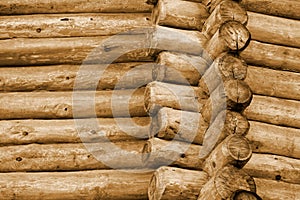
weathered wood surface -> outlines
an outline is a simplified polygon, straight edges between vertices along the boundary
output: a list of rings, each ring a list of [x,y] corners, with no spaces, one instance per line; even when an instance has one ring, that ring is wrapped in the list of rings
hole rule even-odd
[[[152,116],[150,135],[152,136],[156,136],[163,139],[170,140],[179,140],[188,142],[192,142],[198,144],[202,144],[204,135],[208,127],[208,123],[204,121],[201,114],[196,112],[192,112],[177,110],[171,108],[163,107],[153,118]]]
[[[151,179],[150,184],[148,190],[148,198],[151,200],[163,200],[176,199],[180,200],[193,199],[197,199],[198,195],[199,195],[199,191],[202,187],[208,180],[208,176],[206,172],[201,171],[189,170],[171,167],[161,167],[155,171]]]
[[[168,107],[176,109],[184,110],[189,111],[200,112],[201,108],[207,100],[207,95],[203,93],[202,88],[190,86],[165,83],[155,81],[155,82],[150,83],[146,86],[145,95],[145,107],[148,113],[153,114],[157,113],[161,107]]]
[[[266,153],[284,156],[296,158],[300,159],[300,129],[285,127],[268,124],[254,121],[250,121],[250,127],[249,131],[246,136],[250,142],[251,146],[252,146],[253,152],[262,153]]]
[[[253,153],[252,157],[249,161],[244,167],[245,171],[247,171],[247,173],[253,177],[282,181],[290,183],[300,184],[300,172],[299,174],[300,166],[300,160],[281,156],[266,154],[259,154]]]
[[[262,198],[260,196],[253,192],[245,190],[240,190],[236,191],[231,197],[231,200],[247,200],[245,199],[250,200],[262,200]]]
[[[274,69],[285,70],[291,71],[300,72],[300,66],[299,68],[300,58],[300,49],[296,48],[289,47],[271,44],[264,43],[252,40],[251,40],[247,48],[240,53],[241,57],[249,64],[259,66],[263,66]]]
[[[178,167],[183,168],[194,169],[198,169],[202,170],[202,167],[204,159],[199,159],[199,154],[201,150],[201,146],[173,140],[171,141],[164,140],[157,138],[150,138],[144,147],[143,152],[143,160],[145,167],[157,168],[163,166],[169,165]]]
[[[264,95],[267,96],[271,96],[288,99],[300,100],[300,74],[291,72],[276,70],[269,69],[261,67],[249,66],[247,72],[247,76],[245,81],[249,86],[254,94]]]
[[[291,127],[300,128],[300,112],[299,114],[300,106],[300,101],[282,99],[273,97],[262,96],[258,95],[253,95],[253,98],[249,106],[245,109],[243,113],[247,118],[251,120],[264,122],[279,125],[287,126]]]
[[[49,118],[53,119],[56,118],[71,118],[76,117],[85,118],[98,116],[99,117],[129,117],[130,114],[133,117],[139,117],[148,116],[144,108],[144,87],[136,90],[99,91],[93,96],[94,93],[86,91],[81,92],[79,91],[74,94],[71,92],[42,92],[10,93],[0,93],[0,119],[28,119],[32,118],[34,119],[38,118],[42,119]],[[93,108],[90,106],[96,106]]]
[[[259,194],[263,200],[280,200],[289,199],[293,200],[300,199],[300,185],[298,184],[292,184],[279,181],[270,180],[257,178],[254,178],[257,188],[257,194]]]
[[[132,13],[141,12],[151,12],[153,6],[146,4],[147,0],[114,0],[110,1],[100,0],[92,0],[88,1],[82,0],[76,0],[72,1],[64,0],[56,0],[52,1],[46,0],[38,0],[34,1],[30,0],[25,0],[21,2],[17,0],[4,0],[0,2],[0,14],[4,15],[19,14],[24,14],[47,13],[92,13],[105,12],[109,13],[114,12],[118,13],[129,12],[134,12]]]
[[[208,62],[199,56],[194,56],[192,55],[173,52],[164,51],[158,55],[157,60],[158,67],[154,73],[157,81],[167,82],[187,85],[189,84],[194,86],[198,85],[199,80],[204,73],[208,67]]]
[[[279,1],[269,0],[241,0],[240,2],[242,6],[246,8],[247,10],[255,12],[262,13],[269,15],[281,16],[282,17],[297,19],[300,19],[300,15],[299,11],[300,9],[300,2],[297,0],[283,0]]]
[[[37,171],[68,171],[96,169],[103,169],[118,168],[122,169],[129,168],[142,168],[142,149],[146,142],[147,141],[122,141],[113,143],[105,142],[101,143],[71,144],[64,143],[60,144],[35,144],[11,146],[4,146],[0,147],[0,158],[1,162],[0,171],[3,172]]]
[[[300,21],[298,20],[289,19],[261,14],[252,12],[247,12],[248,16],[248,20],[247,27],[251,34],[251,39],[261,41],[263,42],[281,45],[295,47],[300,48]]]
[[[58,172],[26,173],[0,173],[0,197],[2,200],[17,199],[28,199],[37,200],[41,199],[48,200],[62,200],[60,199],[69,200],[80,199],[84,200],[95,199],[120,200],[130,200],[139,199],[147,200],[147,188],[153,172],[148,172],[136,170],[119,171],[115,170],[92,170],[94,171],[72,172]]]
[[[113,35],[127,32],[132,29],[147,27],[151,25],[150,20],[150,14],[139,13],[129,14],[104,14],[91,13],[87,14],[64,14],[42,15],[31,15],[9,16],[0,16],[0,39],[6,38],[29,37],[67,37],[92,36]]]
[[[140,118],[118,118],[80,119],[72,120],[74,119],[66,120],[10,120],[8,121],[4,120],[0,121],[0,145],[17,145],[35,143],[43,144],[58,143],[70,143],[93,142],[104,141],[108,140],[113,141],[125,141],[141,139],[148,139],[149,135],[150,118],[146,117]],[[91,128],[87,122],[95,120],[98,125],[97,129]]]

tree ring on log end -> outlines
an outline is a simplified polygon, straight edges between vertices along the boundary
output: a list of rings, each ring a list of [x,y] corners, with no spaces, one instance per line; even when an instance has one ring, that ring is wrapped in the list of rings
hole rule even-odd
[[[250,88],[244,81],[235,79],[231,79],[229,80],[224,82],[224,85],[225,91],[229,101],[235,103],[233,104],[238,104],[243,105],[242,107],[248,106],[252,98],[252,93]]]
[[[227,142],[226,146],[229,152],[230,156],[236,160],[238,162],[248,161],[251,157],[252,153],[251,147],[248,141],[245,137],[238,135],[231,135]]]

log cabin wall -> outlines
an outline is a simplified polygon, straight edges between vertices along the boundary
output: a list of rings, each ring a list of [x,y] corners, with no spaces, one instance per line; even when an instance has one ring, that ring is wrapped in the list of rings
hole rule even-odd
[[[100,0],[84,1],[4,1],[0,1],[0,47],[0,72],[0,144],[0,199],[181,199],[299,199],[300,184],[299,107],[299,62],[299,3],[295,0],[290,0],[283,3],[248,0],[238,2],[214,0],[193,1],[173,0],[104,1]],[[149,40],[151,49],[142,49],[123,55],[107,68],[96,88],[96,120],[100,125],[96,129],[85,124],[93,116],[83,109],[76,125],[73,119],[73,107],[72,94],[77,74],[83,64],[92,71],[83,73],[84,82],[77,89],[90,94],[94,71],[106,68],[106,59],[83,63],[87,56],[92,50],[111,36],[140,27],[139,32],[128,32],[118,36],[121,46],[103,47],[109,52],[115,48],[120,49],[129,42],[134,46]],[[111,150],[110,154],[100,153],[107,144],[106,138],[126,152]],[[117,95],[118,111],[114,112],[111,105],[113,95]],[[82,140],[99,152],[91,152]],[[129,78],[119,83],[126,73],[130,73]],[[96,155],[108,162],[97,161]],[[78,132],[85,132],[83,139]],[[144,63],[147,67],[139,68]]]

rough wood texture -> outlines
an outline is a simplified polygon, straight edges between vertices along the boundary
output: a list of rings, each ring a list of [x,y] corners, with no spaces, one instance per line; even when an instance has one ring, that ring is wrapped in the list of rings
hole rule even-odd
[[[86,200],[95,199],[118,200],[147,200],[147,188],[150,180],[153,173],[136,170],[119,171],[115,170],[92,170],[94,171],[72,172],[61,172],[25,173],[0,173],[0,198],[4,200],[7,199],[26,199],[37,200],[41,199],[48,200],[62,200],[60,199],[69,200],[79,199]]]
[[[298,19],[300,19],[300,12],[299,14],[300,6],[300,2],[297,0],[283,0],[279,1],[269,0],[241,0],[240,2],[242,6],[244,6],[247,10],[255,12],[284,17]]]
[[[266,154],[259,154],[253,153],[252,157],[248,163],[244,166],[244,169],[253,177],[268,179],[276,180],[280,180],[286,182],[298,184],[300,184],[300,172],[299,174],[300,166],[300,160],[281,156]]]
[[[0,2],[0,14],[6,15],[9,14],[23,14],[46,13],[80,13],[84,12],[88,13],[107,12],[109,13],[114,12],[118,13],[127,12],[134,12],[132,13],[141,12],[151,12],[153,6],[146,4],[147,0],[115,0],[111,1],[99,0],[91,0],[87,2],[86,0],[75,0],[71,1],[65,0],[56,0],[52,1],[46,0],[34,0],[36,1],[28,0],[24,0],[21,2],[18,0],[4,0]]]
[[[122,33],[123,32],[127,32],[132,29],[146,27],[151,25],[149,18],[150,18],[150,14],[137,13],[131,14],[104,14],[90,13],[88,14],[66,14],[44,15],[31,15],[9,16],[0,16],[0,38],[33,37],[65,37],[88,36],[113,35]]]
[[[230,135],[221,143],[214,149],[206,159],[203,168],[204,172],[205,171],[212,177],[216,175],[216,173],[227,165],[232,165],[236,167],[241,168],[248,162],[251,157],[252,153],[251,147],[248,141],[245,137],[238,135]]]
[[[294,184],[286,183],[279,181],[268,180],[266,179],[254,178],[257,188],[257,194],[259,194],[263,200],[280,200],[289,199],[293,200],[300,199],[300,185],[298,184]]]
[[[103,118],[97,119],[98,125],[98,129],[94,129],[88,125],[88,121],[94,119],[76,119],[76,121],[72,120],[20,120],[0,121],[0,145],[17,145],[35,143],[43,144],[56,143],[81,143],[82,141],[87,142],[95,142],[108,140],[113,141],[120,141],[142,139],[147,139],[149,136],[149,132],[150,118],[146,117],[141,118]]]
[[[192,142],[198,144],[202,144],[204,135],[208,127],[208,123],[204,121],[200,113],[183,111],[165,107],[160,109],[158,113],[152,118],[150,136],[156,136],[163,139],[170,140],[174,139],[188,142]]]
[[[0,157],[1,162],[0,171],[2,172],[29,171],[67,171],[96,169],[123,168],[138,168],[142,167],[142,151],[145,141],[123,141],[112,143],[106,142],[102,143],[70,144],[34,144],[14,146],[6,146],[0,147]]]
[[[256,194],[256,193],[245,190],[240,190],[236,191],[231,197],[230,200],[262,200],[262,198]]]
[[[240,22],[241,24],[245,24],[247,21],[247,13],[244,9],[239,6],[239,4],[231,0],[224,0],[216,7],[205,22],[202,31],[208,38],[212,37],[222,24],[226,22],[226,21],[233,20]]]
[[[291,71],[300,72],[300,66],[299,68],[300,58],[300,49],[296,48],[282,46],[264,43],[252,40],[251,39],[250,43],[245,50],[243,50],[240,54],[243,59],[249,64],[268,67],[273,69],[286,70]]]
[[[209,15],[204,5],[200,3],[192,2],[181,0],[159,0],[152,12],[152,22],[155,24],[166,26],[174,27],[184,29],[190,29],[201,30],[205,20]]]
[[[213,36],[205,45],[204,47],[205,51],[204,51],[202,56],[206,59],[208,60],[209,58],[213,60],[222,53],[225,52],[232,51],[236,52],[241,50],[245,48],[247,46],[250,39],[250,34],[249,32],[244,25],[239,22],[235,21],[231,20],[233,21],[228,21],[222,24],[218,30]]]
[[[200,190],[204,184],[208,181],[208,176],[206,172],[200,171],[189,170],[171,167],[162,167],[157,169],[151,179],[148,191],[148,196],[149,200],[165,200],[176,199],[180,200],[193,199],[197,199]]]
[[[48,118],[55,119],[53,118],[94,117],[96,116],[101,117],[130,117],[127,115],[136,116],[141,116],[139,117],[148,116],[144,108],[144,87],[136,90],[101,91],[96,92],[95,99],[92,92],[76,92],[74,95],[73,92],[45,92],[23,93],[4,93],[0,94],[0,119],[15,119],[42,118],[40,119]],[[95,109],[89,106],[91,105],[95,105]]]
[[[201,190],[199,195],[198,200],[210,200],[214,199],[215,200],[230,199],[230,198],[235,192],[239,190],[243,190],[250,191],[255,193],[256,192],[256,188],[255,183],[252,177],[247,174],[246,172],[241,169],[238,169],[230,165],[225,167],[218,171],[216,175],[209,180]]]
[[[249,140],[253,150],[253,152],[262,153],[267,153],[279,155],[296,158],[300,159],[300,129],[291,128],[278,126],[254,121],[250,121],[250,127],[249,131],[246,136]]]
[[[300,106],[300,102],[298,101],[282,99],[257,95],[253,95],[252,103],[245,109],[243,114],[250,120],[259,121],[279,125],[287,126],[291,127],[300,128],[300,112],[299,114]]]
[[[199,87],[203,88],[204,90],[208,95],[213,92],[215,88],[220,85],[222,81],[224,81],[228,79],[236,79],[243,80],[246,78],[247,72],[247,63],[237,56],[235,56],[232,54],[227,53],[223,53],[216,58],[210,67],[206,70],[204,74],[201,78],[199,82]]]
[[[63,65],[23,67],[0,67],[0,91],[10,92],[25,91],[36,91],[40,90],[53,91],[73,91],[75,84],[75,80],[80,77],[80,84],[76,84],[76,89],[85,90],[94,90],[93,86],[98,83],[97,90],[107,90],[124,88],[128,89],[135,88],[145,85],[153,80],[152,73],[154,67],[154,63],[144,63],[140,62],[138,63],[132,62],[134,63],[120,63],[108,65],[86,65],[82,66],[76,65]],[[98,75],[99,80],[95,81],[95,72],[104,72]],[[79,72],[81,76],[77,76]]]
[[[209,12],[212,13],[213,11],[223,0],[202,0],[202,2],[206,7]]]
[[[250,66],[248,67],[247,76],[245,81],[249,86],[253,93],[267,96],[271,96],[283,98],[288,99],[300,100],[300,74],[298,73],[289,72],[269,69],[260,67]]]
[[[181,84],[189,85],[194,85],[194,86],[198,85],[199,80],[204,73],[208,67],[208,63],[202,57],[179,53],[173,52],[169,52],[165,51],[158,54],[157,60],[158,68],[154,71],[155,75],[157,81],[167,82]]]
[[[143,161],[146,167],[157,168],[161,166],[171,165],[172,166],[176,166],[181,168],[196,169],[202,169],[202,165],[204,160],[199,158],[199,154],[201,150],[201,146],[173,140],[171,141],[162,140],[157,138],[150,138],[144,147],[143,152]]]
[[[247,12],[249,19],[247,25],[247,27],[251,34],[252,39],[268,43],[277,44],[287,46],[296,47],[300,48],[300,20],[295,20],[278,17],[270,16],[262,14],[251,12]]]
[[[207,95],[204,94],[201,88],[183,85],[178,85],[166,83],[159,82],[155,81],[155,82],[150,83],[146,86],[145,95],[145,107],[148,113],[153,114],[157,113],[161,107],[167,107],[189,111],[200,112],[201,108],[204,104],[207,99]]]

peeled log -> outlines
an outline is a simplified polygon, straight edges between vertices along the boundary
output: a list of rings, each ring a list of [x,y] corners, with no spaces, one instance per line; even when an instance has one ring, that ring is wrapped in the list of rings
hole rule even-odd
[[[208,123],[204,121],[200,113],[183,111],[179,110],[175,110],[171,108],[163,107],[165,108],[160,109],[158,113],[153,118],[152,116],[150,135],[152,136],[156,136],[163,139],[170,140],[179,140],[188,142],[192,142],[198,144],[202,144],[204,135],[208,127]]]
[[[292,71],[296,72],[300,72],[300,49],[298,48],[287,47],[278,45],[264,43],[252,40],[251,40],[249,44],[246,49],[241,52],[240,55],[248,64],[259,66],[263,66],[274,69]]]
[[[289,100],[271,97],[262,96],[258,95],[254,95],[250,105],[245,109],[243,113],[247,118],[251,120],[264,122],[279,125],[287,126],[291,127],[300,128],[300,112],[299,114],[300,106],[300,101]]]
[[[145,95],[145,107],[148,113],[153,114],[157,113],[161,107],[167,107],[176,109],[196,112],[200,112],[201,108],[206,101],[208,97],[203,93],[202,88],[183,85],[178,85],[166,83],[159,82],[155,81],[155,82],[150,83],[146,86]]]
[[[158,0],[158,2],[154,8],[152,12],[152,22],[155,24],[166,26],[174,27],[184,29],[190,29],[201,30],[205,20],[209,15],[204,5],[200,3],[192,2],[181,0]]]
[[[89,0],[88,2],[85,0],[76,0],[72,1],[64,0],[57,0],[53,1],[45,0],[34,0],[36,1],[28,0],[24,0],[21,2],[18,0],[2,0],[0,3],[0,14],[4,15],[8,15],[15,14],[13,15],[24,14],[49,13],[94,13],[105,12],[109,13],[114,12],[118,13],[129,12],[137,13],[138,12],[151,12],[153,6],[146,4],[147,0],[115,0],[111,1],[101,0]]]
[[[18,120],[0,121],[0,145],[17,145],[35,143],[43,144],[56,143],[73,143],[90,142],[94,143],[107,140],[112,141],[125,141],[141,139],[148,139],[149,135],[149,130],[150,118],[146,117],[141,118],[109,118],[91,119],[61,120]],[[89,126],[88,121],[96,120],[98,127],[95,129]]]
[[[291,183],[300,184],[300,172],[299,174],[300,166],[300,160],[281,156],[266,154],[259,154],[253,153],[253,154],[251,158],[248,163],[244,166],[245,171],[251,175],[252,177],[268,179],[276,180]]]
[[[6,38],[29,37],[44,37],[65,37],[92,36],[111,35],[120,34],[124,32],[127,32],[132,29],[147,27],[151,25],[149,19],[151,15],[147,13],[121,14],[116,14],[91,13],[87,14],[66,14],[44,15],[30,15],[8,16],[0,16],[0,39]]]
[[[4,146],[0,147],[0,158],[1,162],[0,169],[1,172],[39,171],[70,171],[81,170],[102,169],[119,168],[117,169],[134,168],[139,168],[143,167],[142,158],[142,151],[145,141],[122,141],[120,142],[111,143],[107,142],[99,143],[58,144],[35,144],[12,146]]]
[[[173,52],[164,51],[159,54],[157,58],[157,62],[158,66],[155,72],[154,70],[156,80],[159,81],[173,83],[196,86],[207,68],[208,68],[208,63],[202,57],[179,53]]]
[[[99,117],[139,117],[148,116],[144,108],[144,93],[145,87],[135,90],[99,91],[94,94],[93,92],[78,91],[74,92],[44,92],[24,93],[4,93],[0,94],[0,119],[35,119],[39,118],[42,119],[49,118],[53,119],[62,118],[86,118],[98,116]]]
[[[274,154],[284,156],[296,158],[300,159],[300,129],[285,127],[268,124],[254,121],[250,121],[250,127],[249,131],[246,136],[250,142],[251,146],[252,146],[253,152],[262,153]]]
[[[199,191],[202,187],[208,180],[208,174],[202,171],[189,170],[171,167],[161,167],[155,171],[150,182],[148,192],[148,196],[149,200],[166,200],[175,199],[179,200],[194,199],[196,200],[199,194]]]
[[[94,171],[72,172],[58,172],[26,173],[0,173],[0,198],[4,200],[13,199],[26,199],[37,200],[41,199],[48,200],[62,200],[60,199],[69,200],[79,199],[86,200],[95,199],[118,200],[147,200],[147,188],[153,172],[148,172],[141,170],[125,170],[121,171],[113,170],[92,170]]]

